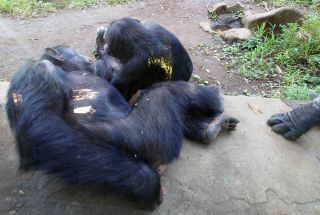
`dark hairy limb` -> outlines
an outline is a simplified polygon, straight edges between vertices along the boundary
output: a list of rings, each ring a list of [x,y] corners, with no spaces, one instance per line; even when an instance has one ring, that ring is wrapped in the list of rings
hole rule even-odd
[[[272,116],[267,122],[269,126],[271,126],[273,131],[281,135],[285,138],[289,140],[295,140],[305,133],[309,131],[313,126],[320,124],[320,97],[316,97],[310,102],[294,109],[286,113],[279,113]]]

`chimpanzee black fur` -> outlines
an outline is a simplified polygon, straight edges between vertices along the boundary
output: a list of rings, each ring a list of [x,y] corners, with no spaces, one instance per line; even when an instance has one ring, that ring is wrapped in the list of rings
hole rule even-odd
[[[313,126],[320,125],[320,97],[314,96],[312,101],[308,103],[302,105],[286,113],[279,113],[272,116],[268,121],[268,125],[271,126],[273,131],[281,135],[285,138],[289,140],[296,140],[302,135],[310,130]]]
[[[181,80],[188,81],[191,75],[193,68],[191,60],[187,52],[176,36],[160,25],[153,23],[149,23],[143,24],[136,19],[126,17],[115,21],[111,23],[106,32],[103,28],[98,29],[98,36],[96,42],[96,57],[99,59],[106,58],[110,55],[119,59],[122,65],[120,69],[113,74],[112,82],[128,100],[137,90],[146,88],[156,82],[168,80]]]
[[[13,78],[8,94],[7,112],[10,124],[17,141],[20,158],[21,167],[25,169],[34,169],[43,170],[49,173],[53,173],[66,179],[67,181],[75,183],[87,183],[105,186],[112,190],[119,191],[130,194],[136,201],[141,202],[151,208],[160,203],[160,179],[156,170],[150,167],[144,162],[105,142],[101,139],[94,136],[78,123],[74,121],[67,120],[69,116],[69,102],[72,98],[72,92],[69,86],[69,82],[64,71],[57,67],[47,60],[43,60],[30,63],[21,68]]]
[[[109,124],[105,123],[90,124],[87,127],[91,132],[118,147],[134,155],[150,164],[155,166],[169,163],[178,157],[180,152],[183,136],[185,135],[191,139],[206,143],[212,141],[222,129],[233,130],[238,122],[235,118],[227,116],[222,116],[223,109],[222,100],[220,96],[220,90],[218,86],[204,87],[191,83],[180,81],[175,82],[165,82],[156,84],[149,88],[143,91],[131,113],[125,118],[113,122]]]
[[[55,46],[57,47],[52,47],[46,48],[44,53],[41,57],[41,60],[48,60],[54,64],[55,65],[60,67],[65,71],[71,71],[80,70],[89,72],[94,73],[95,69],[94,65],[92,60],[86,56],[81,55],[75,52],[75,50],[69,47],[61,46]]]
[[[27,169],[33,168],[56,174],[72,182],[98,184],[105,185],[112,189],[130,194],[136,200],[151,208],[161,202],[159,174],[154,170],[157,166],[171,162],[179,156],[183,135],[192,139],[208,143],[215,138],[221,130],[233,130],[238,122],[235,118],[222,115],[223,105],[219,87],[215,86],[205,87],[186,82],[165,82],[157,84],[143,91],[133,110],[113,86],[99,77],[85,71],[71,71],[67,60],[58,62],[67,62],[66,65],[56,66],[48,60],[39,60],[28,64],[20,68],[13,78],[8,92],[7,113],[10,124],[17,141],[21,167]],[[60,56],[67,48],[55,48]],[[77,110],[84,107],[88,110],[83,112]]]

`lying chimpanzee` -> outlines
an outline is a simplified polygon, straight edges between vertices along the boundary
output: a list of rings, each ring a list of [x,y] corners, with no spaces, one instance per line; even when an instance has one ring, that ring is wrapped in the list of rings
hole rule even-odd
[[[109,81],[111,80],[114,69],[120,68],[120,64],[118,64],[116,59],[108,55],[104,55],[102,59],[98,59],[94,65],[93,61],[91,59],[85,56],[77,54],[72,48],[60,46],[49,48],[45,48],[45,53],[42,55],[41,60],[48,60],[57,66],[61,67],[64,71],[70,71],[81,70],[93,73]]]
[[[97,59],[111,59],[107,56],[112,56],[120,60],[121,66],[118,66],[111,81],[128,100],[137,90],[146,88],[156,82],[168,80],[181,80],[188,81],[191,75],[193,68],[191,60],[187,52],[176,36],[160,25],[153,23],[149,23],[143,24],[136,19],[130,18],[122,18],[111,23],[107,30],[103,28],[98,29],[98,35],[96,41],[96,55]],[[108,65],[114,59],[106,63]]]
[[[155,169],[158,165],[168,163],[179,156],[183,134],[192,139],[208,143],[216,137],[221,130],[234,130],[239,120],[232,117],[222,115],[223,107],[219,88],[215,86],[205,87],[185,82],[173,82],[161,83],[143,91],[133,111],[119,93],[112,85],[100,78],[93,75],[89,72],[81,70],[83,63],[79,62],[79,69],[69,62],[81,58],[71,48],[57,47],[52,49],[47,49],[42,59],[27,64],[19,69],[13,78],[8,93],[7,112],[10,125],[17,141],[21,164],[21,168],[28,169],[33,168],[53,173],[75,183],[85,183],[105,185],[111,189],[127,193],[140,203],[147,207],[152,208],[161,201],[159,175]],[[56,62],[49,61],[48,52],[55,60],[57,55],[66,59]],[[71,57],[65,53],[73,53]]]
[[[289,140],[295,140],[305,133],[310,130],[313,126],[320,125],[320,97],[317,97],[317,95],[312,95],[312,101],[308,103],[296,108],[289,112],[285,113],[280,113],[273,115],[268,121],[268,125],[272,126],[272,130],[280,134],[284,137]]]

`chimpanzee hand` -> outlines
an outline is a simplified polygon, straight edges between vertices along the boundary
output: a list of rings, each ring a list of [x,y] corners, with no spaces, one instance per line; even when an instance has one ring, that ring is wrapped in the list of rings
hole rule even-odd
[[[308,103],[296,108],[289,112],[285,113],[279,113],[272,116],[268,121],[268,125],[271,126],[273,131],[284,136],[287,140],[295,140],[308,131],[315,125],[320,124],[320,97],[316,97],[315,94],[311,95],[312,101]]]
[[[113,72],[112,68],[111,68],[107,65],[105,64],[103,60],[98,59],[95,64],[95,74],[100,77],[104,79],[104,80],[111,81],[111,80],[113,76]]]

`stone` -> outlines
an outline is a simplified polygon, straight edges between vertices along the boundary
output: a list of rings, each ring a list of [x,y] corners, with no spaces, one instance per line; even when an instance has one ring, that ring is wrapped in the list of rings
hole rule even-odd
[[[212,21],[211,26],[212,29],[216,31],[225,31],[232,28],[241,28],[242,26],[241,20],[238,18],[237,18],[232,14],[223,14],[219,16],[217,20]]]
[[[270,27],[270,23],[271,24],[276,26],[283,25],[290,23],[298,22],[302,17],[303,19],[303,15],[301,12],[294,8],[286,7],[281,7],[283,8],[276,9],[268,12],[249,15],[244,18],[243,17],[242,23],[243,21],[244,28],[247,28],[251,30],[256,28],[260,26],[264,23],[269,23],[269,25],[266,25],[266,27]]]
[[[226,41],[230,42],[241,41],[246,40],[250,38],[251,34],[250,30],[249,30],[245,28],[234,28],[226,31],[220,32],[220,36]]]
[[[244,11],[245,9],[243,5],[242,6],[239,2],[235,4],[230,6],[227,6],[226,11],[228,13],[234,13],[238,11]]]
[[[202,29],[206,32],[210,33],[214,33],[214,32],[211,28],[210,23],[205,21],[201,21],[199,24]]]
[[[218,4],[214,4],[211,8],[209,5],[208,12],[216,15],[218,15],[223,14],[227,12],[227,5],[224,3],[216,3]]]

